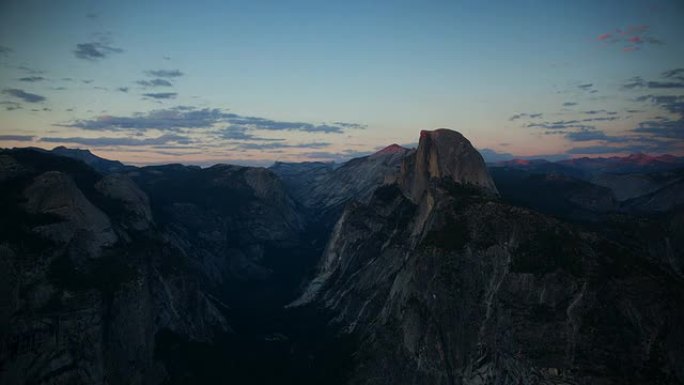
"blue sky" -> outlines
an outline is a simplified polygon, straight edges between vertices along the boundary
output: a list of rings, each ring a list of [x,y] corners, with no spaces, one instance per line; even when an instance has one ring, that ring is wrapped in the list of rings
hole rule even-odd
[[[4,0],[0,6],[0,146],[78,147],[135,164],[174,162],[205,164],[220,162],[267,164],[273,161],[338,160],[368,153],[391,143],[414,144],[419,130],[447,127],[461,131],[479,148],[493,154],[562,156],[607,155],[636,152],[684,154],[684,4],[680,1],[353,1],[337,2],[307,1],[70,1]]]

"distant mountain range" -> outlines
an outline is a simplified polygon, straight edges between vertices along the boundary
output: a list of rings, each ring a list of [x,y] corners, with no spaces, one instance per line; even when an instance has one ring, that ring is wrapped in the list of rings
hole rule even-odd
[[[340,164],[315,162],[275,164],[268,168],[217,165],[205,168],[177,164],[137,167],[98,157],[88,151],[59,147],[51,151],[30,148],[0,150],[0,339],[0,384],[172,384],[203,383],[526,385],[549,384],[684,384],[684,307],[684,158],[638,154],[611,158],[582,158],[558,161],[516,160],[488,164],[467,138],[452,130],[422,131],[415,150],[393,144],[375,153]]]

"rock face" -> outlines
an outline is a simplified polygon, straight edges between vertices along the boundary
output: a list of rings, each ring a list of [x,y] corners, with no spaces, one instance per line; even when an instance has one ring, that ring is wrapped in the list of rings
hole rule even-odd
[[[384,184],[387,179],[395,179],[399,173],[403,159],[413,151],[394,144],[371,155],[350,160],[337,168],[333,168],[330,164],[314,163],[306,163],[299,167],[281,163],[271,168],[275,173],[284,178],[289,186],[293,186],[293,194],[303,206],[317,210],[334,208],[341,209],[348,201],[367,201],[375,189]],[[297,186],[307,186],[303,189],[297,191]]]
[[[414,200],[419,200],[428,189],[432,179],[440,179],[445,178],[459,184],[476,186],[494,194],[498,193],[495,185],[488,172],[483,158],[473,147],[469,141],[459,133],[448,129],[439,129],[432,131],[421,131],[419,144],[415,154],[406,158],[402,164],[401,175],[399,182]]]
[[[684,300],[684,287],[678,273],[679,263],[659,261],[661,248],[670,261],[682,261],[682,252],[668,242],[649,245],[617,243],[605,234],[586,232],[546,216],[498,201],[476,157],[473,170],[458,168],[454,162],[441,156],[454,153],[433,143],[441,140],[428,133],[413,163],[408,157],[398,183],[378,188],[368,203],[349,204],[336,225],[315,278],[293,306],[314,306],[329,310],[335,317],[333,324],[357,340],[351,384],[537,384],[682,383],[684,376],[680,363],[684,358],[683,335],[678,325],[684,318],[684,311],[677,304]]]

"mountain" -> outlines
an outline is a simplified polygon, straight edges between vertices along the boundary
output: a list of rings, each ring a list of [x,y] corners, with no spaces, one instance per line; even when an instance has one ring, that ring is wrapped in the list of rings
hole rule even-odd
[[[638,212],[642,214],[649,212],[660,212],[679,207],[682,203],[676,192],[684,177],[684,159],[668,155],[658,156],[648,156],[641,153],[624,157],[600,158],[582,158],[557,162],[516,160],[491,164],[489,168],[495,182],[506,200],[546,213],[572,220],[596,220],[605,213],[614,212]]]
[[[164,330],[171,330],[189,340],[208,341],[231,330],[227,318],[217,309],[217,304],[201,288],[202,282],[188,270],[181,268],[186,260],[182,250],[171,243],[156,227],[146,195],[124,176],[104,177],[81,161],[34,150],[8,150],[0,152],[0,185],[2,212],[0,219],[0,269],[2,276],[0,326],[0,382],[4,384],[40,383],[62,384],[75,383],[155,383],[165,376],[166,368],[155,358],[157,334]]]
[[[329,164],[313,163],[290,164],[284,163],[277,163],[270,169],[284,180],[290,192],[304,207],[316,209],[338,209],[351,200],[365,201],[369,199],[374,190],[383,184],[386,178],[392,178],[398,175],[403,159],[412,150],[393,144],[371,155],[353,159],[336,168]]]
[[[271,383],[300,384],[683,384],[684,336],[679,326],[684,320],[684,207],[681,201],[681,169],[638,168],[622,173],[587,171],[571,165],[537,161],[488,167],[468,140],[454,130],[423,131],[415,151],[395,145],[340,165],[328,163],[277,163],[268,169],[220,164],[205,168],[175,164],[161,166],[110,168],[37,149],[0,150],[0,349],[0,383],[100,384]],[[626,191],[618,200],[614,191]]]
[[[422,134],[415,160],[407,157],[398,180],[410,182],[390,184],[377,189],[369,202],[348,205],[335,226],[315,277],[292,307],[320,307],[334,314],[334,324],[357,340],[350,384],[455,384],[680,383],[684,378],[680,364],[684,350],[672,341],[683,341],[678,323],[684,320],[684,310],[678,305],[684,298],[684,283],[682,273],[659,260],[646,245],[625,247],[602,233],[589,232],[538,213],[504,203],[491,192],[487,170],[476,160],[459,168],[448,168],[458,159],[474,160],[469,146],[454,147],[452,140],[462,140],[456,133]],[[669,249],[672,258],[681,266],[682,250]],[[450,146],[450,151],[430,151]],[[474,174],[479,184],[469,183]]]
[[[71,149],[61,146],[59,146],[51,150],[50,152],[57,155],[63,156],[82,161],[99,172],[104,173],[110,173],[122,171],[131,167],[125,165],[119,161],[111,160],[99,157],[93,154],[89,150],[77,149]]]
[[[608,172],[619,173],[639,171],[659,171],[684,167],[684,157],[677,157],[670,155],[653,156],[641,153],[636,153],[624,157],[594,158],[577,158],[559,161],[558,163],[581,169],[590,170],[594,172]]]

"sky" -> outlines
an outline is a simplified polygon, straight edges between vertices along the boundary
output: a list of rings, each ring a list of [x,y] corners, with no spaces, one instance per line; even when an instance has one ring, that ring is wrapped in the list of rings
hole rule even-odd
[[[547,157],[607,156],[636,153],[684,155],[684,2],[677,0],[562,1],[558,0],[344,1],[186,1],[0,0],[0,147],[87,148],[96,154],[136,165],[171,163],[208,165],[216,163],[267,165],[275,161],[340,161],[369,153],[393,143],[414,147],[420,130],[447,127],[463,133],[490,160],[518,157]]]

